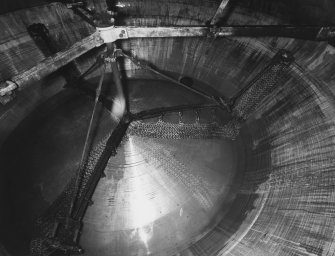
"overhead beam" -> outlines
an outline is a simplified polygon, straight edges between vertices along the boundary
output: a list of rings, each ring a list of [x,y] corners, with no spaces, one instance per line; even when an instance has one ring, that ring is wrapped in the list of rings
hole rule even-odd
[[[54,55],[45,59],[33,67],[13,77],[7,81],[0,83],[0,103],[6,104],[11,98],[13,90],[20,90],[29,85],[41,79],[59,69],[88,51],[105,43],[111,43],[117,40],[132,38],[162,38],[185,37],[277,37],[283,37],[303,39],[307,40],[326,41],[335,41],[335,27],[305,26],[286,26],[272,25],[270,26],[228,26],[212,28],[204,27],[117,27],[97,28],[96,32],[76,43],[68,49],[61,51]]]
[[[122,40],[130,38],[154,38],[177,37],[201,37],[206,36],[210,33],[207,27],[121,27],[115,27],[111,26],[113,27],[97,28],[100,33],[101,38],[107,43],[114,42],[117,40]]]
[[[327,41],[335,38],[335,27],[306,26],[265,25],[266,26],[243,26],[223,27],[219,27],[214,29],[213,33],[218,37],[224,36],[243,37],[281,37],[301,39],[309,40],[322,41]]]
[[[212,28],[204,27],[116,27],[98,28],[101,38],[107,43],[113,42],[117,40],[132,38],[155,38],[178,37],[283,37],[321,41],[327,41],[335,38],[335,27],[305,26],[292,26],[272,25],[248,26],[228,26]]]
[[[215,26],[213,25],[217,24],[220,19],[224,17],[223,16],[225,12],[225,10],[229,2],[229,0],[222,0],[222,1],[215,14],[212,19],[210,23],[210,25]]]
[[[11,78],[11,79],[0,84],[0,96],[5,96],[11,94],[13,90],[21,90],[28,85],[33,83],[43,78],[64,66],[85,53],[94,48],[100,46],[104,43],[100,38],[98,32],[96,32],[91,35],[81,40],[74,44],[70,47],[55,54],[47,58],[40,62],[36,65],[29,69]]]

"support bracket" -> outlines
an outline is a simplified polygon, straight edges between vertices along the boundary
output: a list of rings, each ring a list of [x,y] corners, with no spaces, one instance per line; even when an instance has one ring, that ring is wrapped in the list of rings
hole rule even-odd
[[[128,36],[127,27],[119,27],[111,26],[109,27],[98,27],[97,30],[100,34],[101,39],[106,43],[111,43],[116,41],[117,40],[122,39],[126,39],[130,38]]]

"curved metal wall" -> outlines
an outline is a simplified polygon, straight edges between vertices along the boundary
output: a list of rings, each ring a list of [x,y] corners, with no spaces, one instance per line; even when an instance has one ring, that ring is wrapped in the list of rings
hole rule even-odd
[[[161,70],[176,76],[190,76],[199,81],[198,87],[219,92],[228,97],[234,94],[257,74],[278,50],[283,48],[292,51],[296,60],[287,76],[282,78],[278,87],[257,109],[252,117],[246,122],[241,135],[245,148],[246,159],[244,175],[241,179],[242,184],[230,211],[220,223],[209,233],[187,249],[180,252],[180,255],[300,255],[331,255],[335,253],[334,236],[335,199],[334,192],[334,152],[335,148],[334,109],[334,81],[335,49],[326,43],[322,43],[280,38],[234,39],[151,39],[133,40],[120,44],[126,50],[132,50],[139,58],[147,60]],[[191,25],[204,24],[215,12],[218,2],[170,1],[118,1],[122,14],[129,17],[122,22],[131,25]],[[250,3],[236,8],[229,19],[232,23],[243,24],[276,24],[282,21],[270,17],[274,10],[269,7],[266,15],[261,13],[266,7],[255,7]],[[135,68],[132,64],[125,62],[124,66],[130,78],[153,78],[151,74]],[[292,21],[294,17],[284,14],[280,18]],[[248,8],[255,8],[260,11],[254,14]],[[305,9],[311,12],[312,7],[306,4]],[[18,108],[25,108],[17,102]]]

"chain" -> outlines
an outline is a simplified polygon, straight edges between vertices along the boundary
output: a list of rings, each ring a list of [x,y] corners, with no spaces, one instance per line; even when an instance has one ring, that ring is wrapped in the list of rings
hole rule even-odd
[[[219,138],[236,139],[239,133],[240,127],[240,123],[236,119],[232,119],[231,121],[224,125],[220,125],[216,123],[203,123],[195,122],[197,123],[188,124],[180,122],[178,123],[174,123],[166,122],[160,119],[158,122],[148,122],[138,121],[132,122],[129,127],[128,134],[137,136],[142,137],[157,138],[162,139],[206,139]]]
[[[31,256],[45,256],[49,255],[48,251],[45,245],[45,241],[53,236],[52,235],[55,223],[59,219],[61,219],[66,217],[71,204],[71,199],[75,188],[74,186],[76,179],[74,176],[61,194],[41,217],[37,219],[36,224],[36,232],[38,235],[31,241],[30,246]],[[89,184],[88,183],[90,177],[93,173],[95,167],[106,146],[107,141],[111,134],[109,134],[103,138],[100,143],[99,142],[90,153],[85,163],[80,176],[81,183],[80,184],[80,188],[78,191],[78,197],[81,197]]]
[[[289,53],[285,51],[279,51],[268,68],[267,68],[261,73],[257,75],[255,80],[251,84],[247,86],[245,91],[235,99],[232,108],[232,115],[239,119],[246,120],[254,111],[264,98],[266,98],[273,91],[277,84],[279,80],[287,71],[291,62],[293,61],[293,57]]]

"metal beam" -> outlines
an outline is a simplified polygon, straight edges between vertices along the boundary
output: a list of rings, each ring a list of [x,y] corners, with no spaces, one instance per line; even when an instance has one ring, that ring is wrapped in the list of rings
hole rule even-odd
[[[127,112],[129,111],[129,103],[125,96],[124,87],[121,80],[121,73],[118,67],[116,60],[115,52],[114,51],[114,56],[110,59],[110,63],[113,77],[113,80],[116,87],[116,95],[114,100],[116,105],[112,111],[114,112],[113,114],[122,116]]]
[[[228,104],[222,97],[218,96],[209,95],[199,90],[188,86],[164,74],[149,66],[148,64],[141,61],[134,57],[127,54],[120,50],[119,49],[119,54],[129,59],[136,65],[144,69],[148,70],[173,83],[177,84],[182,87],[200,96],[217,104],[217,106],[229,111],[228,106]]]
[[[211,21],[210,24],[211,25],[213,26],[218,23],[218,22],[223,16],[225,10],[229,2],[229,0],[222,0],[222,1],[216,12]]]
[[[227,26],[214,28],[202,27],[114,27],[98,28],[96,32],[76,43],[68,49],[61,51],[54,55],[45,59],[33,67],[23,72],[0,84],[0,102],[6,103],[11,99],[11,95],[14,90],[21,90],[26,86],[39,80],[52,73],[88,51],[105,43],[115,42],[116,40],[132,38],[159,38],[182,37],[273,37],[285,37],[321,41],[331,41],[335,39],[335,27],[305,26],[296,27],[292,26]]]
[[[97,28],[100,33],[101,38],[107,43],[113,42],[117,40],[132,38],[155,38],[178,37],[283,37],[321,41],[327,41],[335,38],[335,27],[305,26],[262,25],[260,26],[227,26],[214,28],[202,27],[117,27]]]
[[[113,42],[117,40],[121,40],[131,38],[154,38],[177,37],[201,37],[209,35],[209,29],[206,27],[116,27],[112,26],[112,27],[101,28],[97,28],[100,33],[101,38],[107,43]]]
[[[103,151],[100,156],[98,161],[95,166],[93,171],[88,178],[87,185],[84,189],[81,197],[77,199],[74,211],[72,216],[74,220],[81,221],[85,214],[86,210],[89,205],[91,199],[97,185],[102,175],[111,156],[116,156],[116,151],[125,135],[131,120],[127,116],[123,116],[123,117],[113,131],[109,138]]]
[[[98,31],[91,35],[79,41],[70,47],[55,54],[47,58],[40,62],[36,65],[29,69],[11,78],[11,79],[0,84],[0,96],[10,95],[13,90],[20,90],[24,88],[28,85],[33,83],[45,77],[50,74],[69,63],[83,54],[96,47],[101,46],[104,42],[100,39]]]
[[[267,25],[265,26],[244,26],[222,27],[217,27],[214,31],[215,36],[219,37],[223,36],[244,37],[283,37],[300,39],[320,41],[327,41],[331,39],[335,38],[335,27],[306,26],[293,26],[271,25]]]
[[[76,175],[77,175],[75,181],[73,193],[71,200],[71,202],[69,212],[69,217],[71,217],[72,212],[74,205],[79,189],[80,179],[81,179],[80,175],[83,169],[86,162],[86,159],[88,154],[89,146],[91,142],[92,131],[92,127],[97,106],[101,92],[105,74],[106,66],[107,65],[103,65],[103,69],[102,69],[100,78],[98,86],[96,90],[96,92],[94,104],[88,128],[85,139],[85,141],[81,156],[81,159],[79,164],[79,168]]]

